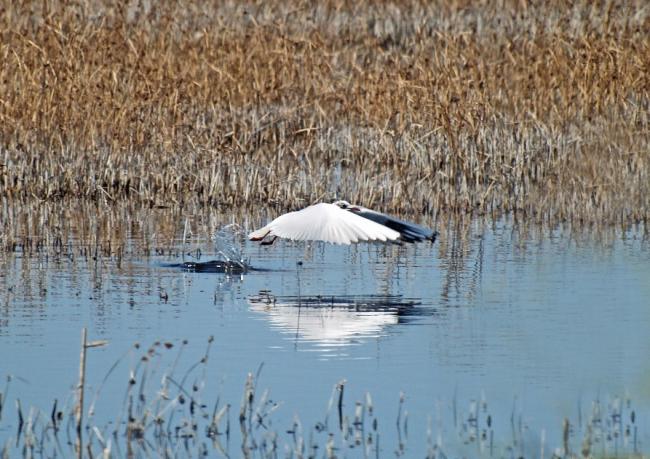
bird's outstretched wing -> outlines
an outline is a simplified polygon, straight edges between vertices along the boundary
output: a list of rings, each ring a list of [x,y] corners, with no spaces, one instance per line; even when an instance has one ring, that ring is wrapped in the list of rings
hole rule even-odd
[[[414,223],[405,221],[370,209],[358,206],[353,206],[348,209],[350,212],[375,222],[379,224],[394,230],[400,233],[400,240],[407,242],[420,242],[425,240],[429,240],[434,243],[438,233],[430,229]]]
[[[346,211],[333,204],[325,203],[320,203],[295,212],[290,212],[277,218],[263,228],[248,235],[250,239],[260,239],[267,235],[280,237],[294,240],[311,241],[320,241],[347,245],[361,241],[394,241],[400,237],[400,233],[381,224]]]

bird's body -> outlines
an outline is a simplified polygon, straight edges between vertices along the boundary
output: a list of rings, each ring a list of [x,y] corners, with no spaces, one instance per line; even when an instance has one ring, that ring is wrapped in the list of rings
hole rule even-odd
[[[302,241],[319,241],[346,245],[363,241],[395,241],[416,242],[427,240],[435,241],[436,232],[418,225],[400,220],[390,216],[365,208],[351,205],[345,201],[338,201],[332,204],[326,203],[316,204],[301,210],[281,215],[264,227],[249,234],[249,239],[267,244],[271,244],[278,237]],[[263,239],[272,237],[268,242]]]

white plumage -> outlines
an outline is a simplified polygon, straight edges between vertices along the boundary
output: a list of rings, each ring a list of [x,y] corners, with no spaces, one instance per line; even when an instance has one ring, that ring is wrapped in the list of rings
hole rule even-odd
[[[394,241],[400,237],[400,233],[387,227],[343,209],[336,204],[320,203],[298,211],[288,213],[280,216],[264,227],[249,234],[249,240],[262,240],[268,236],[301,241],[320,241],[347,245],[361,241]]]

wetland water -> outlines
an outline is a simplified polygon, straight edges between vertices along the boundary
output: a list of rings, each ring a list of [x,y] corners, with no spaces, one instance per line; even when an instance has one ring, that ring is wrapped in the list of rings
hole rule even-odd
[[[429,426],[432,441],[453,457],[455,451],[490,454],[472,438],[472,432],[490,431],[500,451],[519,451],[529,457],[551,452],[562,445],[562,420],[571,420],[571,442],[579,449],[586,427],[600,408],[602,438],[595,442],[594,451],[650,450],[650,245],[642,230],[524,230],[507,219],[496,223],[480,221],[445,225],[437,242],[403,246],[361,245],[350,247],[278,241],[270,248],[243,241],[243,253],[258,270],[241,275],[184,272],[166,265],[195,259],[165,254],[115,258],[28,256],[19,252],[1,254],[0,293],[0,378],[13,375],[0,428],[0,447],[16,436],[15,398],[48,414],[54,399],[72,399],[78,371],[80,329],[87,325],[90,338],[109,340],[109,346],[88,350],[88,387],[91,394],[101,386],[93,422],[109,422],[124,403],[124,387],[137,358],[126,354],[136,341],[146,347],[160,339],[179,347],[187,340],[177,366],[185,369],[201,358],[210,335],[215,339],[201,380],[206,386],[203,398],[233,404],[232,423],[236,421],[247,373],[260,370],[257,386],[270,389],[270,398],[281,403],[269,420],[280,435],[279,445],[291,442],[285,433],[299,415],[305,433],[310,431],[323,446],[328,438],[311,430],[325,416],[334,386],[345,378],[344,410],[353,417],[355,403],[370,394],[381,434],[379,448],[382,458],[401,452],[407,457],[426,456]],[[190,245],[177,244],[173,253],[201,249],[201,262],[219,257],[213,241],[196,236]],[[400,420],[408,419],[408,427],[399,432],[396,426],[401,392],[405,397]],[[235,437],[226,448],[234,458],[241,453]],[[102,380],[116,360],[120,362],[102,387]],[[346,450],[347,457],[363,456],[360,450]]]

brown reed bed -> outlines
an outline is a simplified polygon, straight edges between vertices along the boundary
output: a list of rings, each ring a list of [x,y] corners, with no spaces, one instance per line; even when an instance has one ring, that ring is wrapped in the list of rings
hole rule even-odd
[[[118,3],[84,0],[77,2],[0,2],[0,195],[13,200],[134,201],[152,206],[275,206],[286,209],[337,196],[402,214],[477,213],[512,212],[534,220],[624,223],[647,221],[650,207],[650,12],[642,2],[514,2],[477,4],[463,1],[339,2],[238,2],[206,5],[195,0]]]

